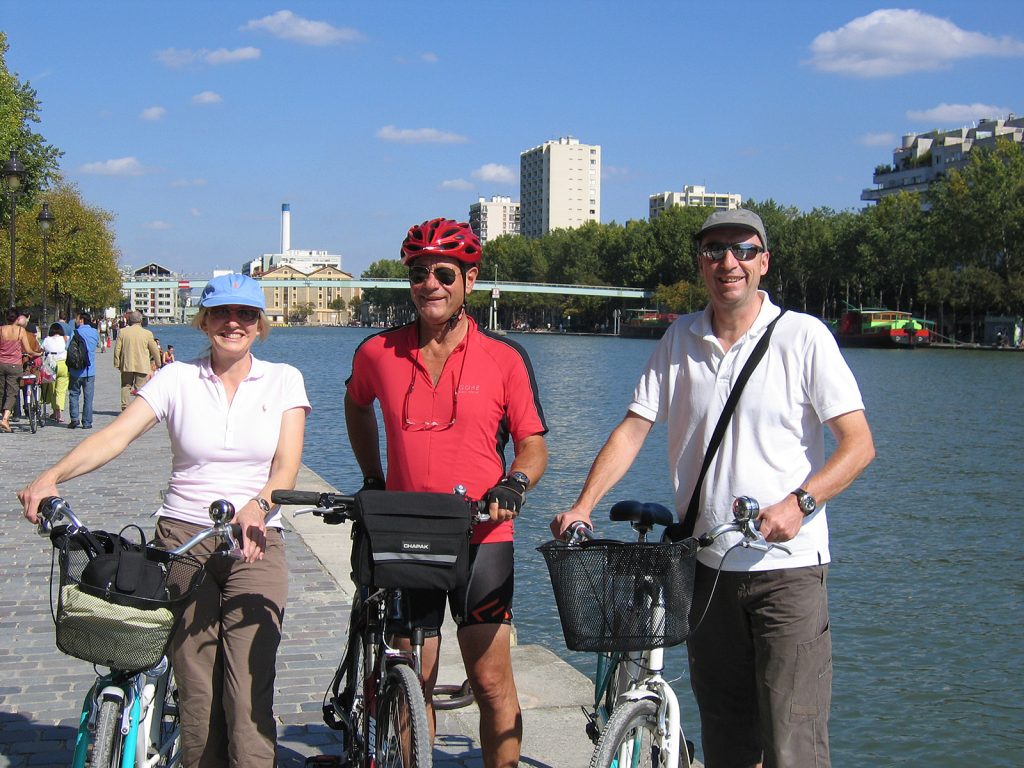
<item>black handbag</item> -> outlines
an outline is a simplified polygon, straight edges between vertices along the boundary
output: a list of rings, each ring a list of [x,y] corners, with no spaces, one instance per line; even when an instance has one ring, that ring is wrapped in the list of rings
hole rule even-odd
[[[116,604],[135,608],[150,609],[165,607],[169,597],[167,586],[167,564],[171,557],[170,553],[147,546],[145,534],[138,525],[128,525],[118,535],[101,531],[79,531],[75,536],[76,542],[89,558],[80,575],[80,587],[83,592]],[[123,536],[130,527],[138,531],[140,542],[136,543]]]
[[[362,491],[356,494],[356,523],[353,528],[352,577],[356,584],[388,588],[436,589],[450,591],[467,582],[469,569],[469,541],[471,522],[471,509],[463,497],[452,494],[380,491]]]

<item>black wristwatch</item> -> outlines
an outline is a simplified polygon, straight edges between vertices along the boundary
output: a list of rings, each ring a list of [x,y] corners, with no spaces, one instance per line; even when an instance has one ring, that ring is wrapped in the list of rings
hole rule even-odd
[[[529,478],[525,473],[518,471],[513,471],[507,475],[507,479],[513,480],[523,485],[524,491],[529,485]]]
[[[265,514],[271,512],[271,505],[265,498],[258,496],[252,498],[264,513]]]
[[[810,515],[816,511],[817,507],[817,503],[815,498],[803,488],[799,488],[791,493],[797,497],[798,504],[805,517]]]

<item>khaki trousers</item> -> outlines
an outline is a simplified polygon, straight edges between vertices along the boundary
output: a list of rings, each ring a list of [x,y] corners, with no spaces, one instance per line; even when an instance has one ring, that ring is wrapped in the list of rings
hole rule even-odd
[[[205,578],[186,610],[171,644],[170,655],[179,691],[183,768],[271,768],[276,765],[276,724],[273,707],[276,655],[280,641],[288,579],[283,536],[277,529],[267,529],[267,549],[262,560],[250,564],[219,556],[201,558],[207,565]],[[200,529],[196,526],[163,518],[157,524],[157,540],[165,547],[177,546]],[[211,538],[192,551],[192,555],[209,552],[217,545]]]
[[[132,391],[141,388],[147,381],[149,373],[128,372],[122,371],[120,375],[121,381],[121,388],[120,392],[121,402],[121,411],[125,410],[131,401],[132,395]]]
[[[707,768],[732,768],[762,764],[764,768],[827,768],[830,764],[828,729],[832,675],[832,655],[826,583],[827,565],[754,572],[722,572],[703,622],[687,641],[692,687],[700,712],[704,763]],[[698,563],[691,621],[695,621],[705,607],[716,571]]]

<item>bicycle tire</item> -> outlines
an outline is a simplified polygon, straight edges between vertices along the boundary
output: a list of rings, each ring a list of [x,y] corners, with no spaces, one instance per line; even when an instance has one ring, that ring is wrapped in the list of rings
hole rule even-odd
[[[104,698],[101,703],[95,732],[93,738],[93,751],[88,763],[89,768],[120,768],[120,757],[115,755],[115,737],[119,731],[121,700],[112,698]]]
[[[34,434],[37,432],[37,424],[39,415],[38,410],[38,400],[36,396],[36,390],[34,386],[30,389],[27,399],[26,409],[31,433]]]
[[[376,751],[376,768],[429,768],[431,764],[431,744],[425,704],[420,680],[411,668],[403,664],[393,667],[388,671],[377,714]]]
[[[648,768],[661,766],[658,742],[658,702],[648,699],[623,702],[616,708],[599,740],[590,764],[590,768]],[[680,744],[679,768],[687,768],[690,764],[685,744]]]
[[[154,765],[161,768],[175,766],[180,763],[180,721],[178,703],[177,688],[173,678],[173,669],[168,661],[167,671],[161,675],[157,684],[153,706],[154,707],[147,740],[150,758],[160,753],[160,758]]]

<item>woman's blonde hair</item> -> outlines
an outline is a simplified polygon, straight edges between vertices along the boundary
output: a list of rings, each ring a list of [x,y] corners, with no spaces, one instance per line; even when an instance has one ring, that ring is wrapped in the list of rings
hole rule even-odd
[[[271,326],[264,310],[260,310],[260,316],[258,322],[258,341],[263,342],[269,334]],[[210,307],[201,307],[192,320],[192,327],[204,332],[203,325]]]

